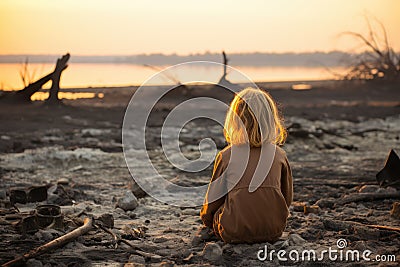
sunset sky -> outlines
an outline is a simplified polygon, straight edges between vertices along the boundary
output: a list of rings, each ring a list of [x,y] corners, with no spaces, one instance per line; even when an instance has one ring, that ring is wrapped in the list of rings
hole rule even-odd
[[[268,1],[258,0],[236,1],[217,1],[213,0],[193,1],[166,0],[158,1],[114,0],[0,0],[0,54],[60,54],[68,51],[76,55],[112,55],[154,53],[173,53],[182,54],[210,52],[219,52],[223,49],[230,52],[305,52],[343,50],[348,51],[359,46],[349,38],[337,38],[341,32],[350,30],[366,33],[365,14],[376,17],[385,24],[395,50],[400,51],[400,1],[396,0],[292,0]]]

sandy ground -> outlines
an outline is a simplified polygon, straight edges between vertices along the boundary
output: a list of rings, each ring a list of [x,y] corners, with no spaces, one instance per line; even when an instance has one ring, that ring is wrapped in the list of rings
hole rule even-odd
[[[132,265],[179,266],[219,265],[226,266],[297,265],[309,266],[317,263],[310,260],[286,262],[275,257],[260,262],[256,254],[267,245],[268,251],[281,249],[286,251],[312,249],[318,252],[328,248],[337,249],[337,239],[344,238],[347,243],[346,248],[361,251],[372,250],[371,259],[376,255],[396,255],[397,263],[380,263],[396,266],[400,260],[400,232],[373,229],[366,226],[372,224],[400,227],[400,220],[389,215],[394,199],[353,202],[346,204],[338,204],[343,197],[361,192],[396,192],[396,188],[380,188],[376,186],[375,174],[383,167],[388,152],[393,148],[400,149],[400,95],[396,85],[352,84],[341,82],[317,82],[309,91],[292,91],[289,83],[262,83],[261,88],[267,88],[279,104],[289,131],[289,138],[284,146],[292,166],[294,181],[295,200],[284,236],[275,244],[232,245],[216,240],[201,228],[198,208],[182,208],[166,205],[148,196],[143,197],[129,174],[122,152],[121,127],[126,105],[136,88],[97,88],[79,90],[104,93],[104,98],[69,101],[58,107],[46,106],[39,102],[28,105],[0,104],[0,170],[2,205],[0,217],[1,227],[0,264],[73,229],[73,218],[93,215],[112,214],[115,224],[112,232],[131,243],[135,249],[121,242],[116,249],[111,235],[100,229],[95,229],[62,247],[27,262],[32,266]],[[46,185],[53,192],[44,203],[56,203],[62,206],[65,222],[70,222],[64,230],[45,229],[23,236],[6,217],[7,209],[5,205],[13,188],[27,188],[33,185]],[[149,154],[155,167],[164,176],[175,183],[187,186],[203,185],[209,181],[212,166],[199,173],[186,173],[172,167],[163,155],[159,139],[160,126],[171,108],[187,98],[209,96],[229,103],[233,96],[225,91],[211,88],[190,88],[185,94],[178,90],[163,98],[150,118],[147,140]],[[195,120],[186,126],[180,137],[182,151],[189,158],[197,158],[197,147],[201,138],[212,137],[220,150],[224,145],[221,127],[206,120]],[[115,206],[127,191],[133,191],[138,198],[138,206],[129,212]],[[377,265],[377,261],[330,261],[326,256],[319,265]],[[38,203],[16,204],[21,212],[30,212]],[[303,205],[319,205],[318,211],[307,214],[303,213]],[[139,157],[136,164],[141,164]]]

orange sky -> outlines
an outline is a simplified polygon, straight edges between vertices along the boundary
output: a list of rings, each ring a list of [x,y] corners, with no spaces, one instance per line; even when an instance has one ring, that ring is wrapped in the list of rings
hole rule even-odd
[[[229,52],[301,52],[347,50],[357,47],[357,43],[348,38],[338,38],[338,33],[348,30],[366,33],[364,15],[369,14],[378,18],[385,24],[392,43],[396,50],[400,52],[400,0],[292,0],[266,1],[262,0],[228,1],[205,0],[201,1],[177,0],[149,1],[117,0],[113,1],[105,0],[0,0],[0,54],[16,54],[20,53],[39,54],[60,54],[68,51],[76,55],[110,55],[150,53],[170,53],[185,54],[209,51],[218,53],[223,49]]]

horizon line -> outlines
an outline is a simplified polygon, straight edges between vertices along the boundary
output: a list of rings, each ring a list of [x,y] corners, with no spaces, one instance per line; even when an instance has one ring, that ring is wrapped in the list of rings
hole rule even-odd
[[[229,55],[253,55],[257,54],[272,55],[290,55],[313,54],[330,54],[335,53],[350,54],[355,55],[364,53],[368,50],[356,52],[341,50],[322,51],[322,50],[311,51],[291,52],[290,51],[284,52],[268,52],[264,51],[242,52],[226,52],[226,50],[221,50],[220,52],[213,52],[209,51],[199,52],[194,52],[183,54],[179,54],[175,52],[171,53],[156,52],[148,53],[124,54],[74,54],[74,57],[109,57],[138,56],[152,56],[156,55],[167,56],[175,56],[182,57],[204,55],[220,55],[224,51],[229,58]],[[58,56],[63,53],[11,53],[0,53],[0,56]],[[67,51],[63,52],[73,54]]]

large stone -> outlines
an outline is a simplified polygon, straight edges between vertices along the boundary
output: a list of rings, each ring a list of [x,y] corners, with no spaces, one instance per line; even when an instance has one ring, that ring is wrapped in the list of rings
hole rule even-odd
[[[203,258],[213,263],[218,264],[222,262],[223,261],[223,257],[222,256],[223,252],[222,248],[216,243],[214,242],[210,242],[206,244],[201,254]]]
[[[289,239],[289,244],[292,246],[301,245],[305,243],[307,241],[300,236],[301,235],[295,234],[290,234]]]
[[[123,197],[119,198],[117,202],[117,206],[125,211],[134,210],[138,205],[138,201],[134,194],[130,191],[127,191]]]

